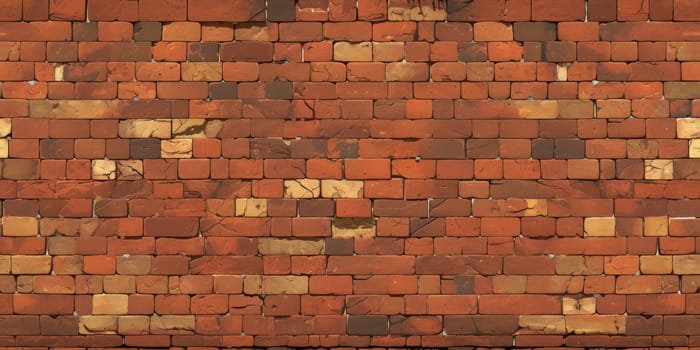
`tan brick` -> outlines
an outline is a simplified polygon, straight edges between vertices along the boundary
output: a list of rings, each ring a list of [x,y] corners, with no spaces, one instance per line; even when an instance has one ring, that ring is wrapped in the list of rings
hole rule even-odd
[[[521,315],[519,318],[519,327],[527,330],[541,334],[565,334],[566,330],[566,325],[564,320],[564,316],[546,315]]]
[[[95,315],[111,315],[128,314],[128,295],[124,294],[100,294],[98,295],[93,295],[92,312]]]
[[[98,160],[92,160],[92,180],[112,180],[116,179],[117,175],[117,171],[116,162],[113,160]]]
[[[177,138],[206,138],[205,131],[208,124],[205,119],[172,119],[172,137]]]
[[[513,41],[513,30],[512,25],[506,23],[498,22],[478,22],[474,24],[474,41]]]
[[[584,219],[584,231],[587,236],[595,237],[606,236],[615,236],[615,217],[589,217]]]
[[[665,159],[655,159],[653,160],[645,160],[645,180],[673,180],[673,161]]]
[[[446,6],[434,6],[433,2],[427,1],[391,0],[389,0],[388,7],[388,19],[391,21],[443,21],[447,19]]]
[[[664,216],[659,216],[655,217],[644,217],[644,236],[668,236],[668,217]]]
[[[626,330],[626,317],[621,315],[572,315],[570,316],[565,316],[566,330],[568,333],[581,334],[624,334]]]
[[[243,290],[243,277],[234,275],[218,275],[214,277],[213,281],[214,287],[214,293],[231,294],[240,294]]]
[[[325,251],[325,244],[323,240],[293,240],[270,238],[260,238],[258,241],[258,250],[260,254],[265,255],[322,255]]]
[[[0,255],[0,274],[9,274],[11,270],[11,256],[4,255]]]
[[[504,275],[497,275],[492,277],[492,282],[494,293],[501,294],[525,294],[527,287],[527,276],[513,275],[506,276]]]
[[[267,199],[240,198],[235,199],[235,216],[260,217],[267,217]]]
[[[308,276],[263,276],[262,285],[263,294],[308,294]]]
[[[368,61],[372,61],[372,43],[368,42],[355,43],[345,42],[336,42],[334,45],[334,57],[333,55],[335,61],[349,62]]]
[[[640,270],[642,274],[660,275],[669,274],[673,273],[673,261],[672,256],[661,255],[657,256],[640,256]]]
[[[321,190],[320,181],[315,179],[297,179],[293,180],[284,180],[284,198],[319,198]]]
[[[129,120],[124,120],[119,122],[119,138],[154,138],[167,139],[171,138],[171,121],[162,119],[149,120],[143,119],[133,119]]]
[[[363,198],[363,191],[364,181],[352,181],[330,180],[321,180],[321,196],[324,198]]]
[[[38,179],[40,174],[40,163],[39,159],[6,159],[2,161],[2,174],[3,178],[13,180],[21,180]]]
[[[700,118],[680,118],[676,120],[677,134],[677,138],[689,139],[700,138]]]
[[[658,143],[656,140],[638,139],[632,140],[627,140],[627,158],[638,158],[645,159],[656,158],[658,155]]]
[[[694,140],[690,140],[689,147],[689,157],[692,158],[700,158],[700,139],[692,139]],[[0,149],[1,151],[1,146]]]
[[[696,275],[700,274],[700,255],[680,255],[676,256],[673,256],[673,274],[692,275]],[[13,256],[13,263],[15,258]]]
[[[161,140],[161,158],[192,158],[192,139],[171,139],[169,140]]]
[[[79,333],[84,335],[91,334],[116,334],[117,328],[117,316],[97,316],[89,315],[87,316],[79,316]]]
[[[38,255],[14,255],[11,260],[12,266],[12,274],[18,275],[37,274],[48,274],[51,270],[51,264],[52,260],[50,256]]]
[[[512,216],[547,216],[547,200],[539,199],[508,199],[506,202],[506,207],[507,215]]]
[[[561,255],[555,257],[555,270],[558,275],[593,275],[602,274],[604,270],[604,260],[602,256],[565,256]]]
[[[149,255],[130,255],[128,256],[117,256],[116,261],[116,267],[117,273],[125,275],[144,275],[150,273],[152,261],[153,257]]]
[[[218,62],[185,62],[181,64],[182,78],[183,81],[222,81],[222,63]]]
[[[150,327],[150,316],[120,316],[118,319],[118,327],[117,325],[118,334],[123,335],[139,335],[148,334]]]
[[[256,275],[247,275],[243,277],[243,290],[244,294],[251,295],[256,295],[262,293],[262,276]]]
[[[372,218],[335,218],[332,223],[332,237],[372,237],[376,236],[376,221]]]
[[[38,232],[38,219],[35,217],[13,217],[7,216],[2,218],[2,236],[36,236]]]
[[[150,329],[152,334],[157,334],[187,332],[193,332],[195,329],[195,315],[165,315],[163,316],[151,316],[150,321]]]
[[[89,119],[110,118],[114,116],[114,101],[108,100],[60,100],[56,101],[44,100],[31,100],[29,103],[29,112],[32,117],[39,118],[76,119]]]
[[[579,315],[594,314],[596,310],[596,301],[594,297],[582,298],[578,299],[567,297],[563,297],[563,315]]]
[[[116,162],[117,170],[117,178],[120,180],[142,180],[144,171],[143,168],[143,160],[138,160],[130,159],[128,160],[119,160]]]
[[[6,139],[0,139],[0,158],[8,158],[9,154],[9,141]]]
[[[0,137],[5,137],[11,134],[11,119],[5,118],[1,118],[0,121]]]

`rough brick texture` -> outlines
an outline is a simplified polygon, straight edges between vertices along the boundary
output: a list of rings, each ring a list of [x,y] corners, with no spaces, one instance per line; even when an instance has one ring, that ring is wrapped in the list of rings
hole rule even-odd
[[[700,346],[700,63],[700,0],[1,0],[0,5],[0,191],[2,214],[0,237],[0,347],[70,348],[369,347],[522,347],[627,348]]]

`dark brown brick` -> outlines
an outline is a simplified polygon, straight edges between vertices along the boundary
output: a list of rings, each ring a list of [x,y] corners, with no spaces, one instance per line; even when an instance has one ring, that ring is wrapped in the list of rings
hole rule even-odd
[[[254,139],[250,141],[251,156],[254,158],[289,158],[291,155],[291,147],[282,140],[280,139]]]
[[[389,335],[389,324],[387,316],[379,315],[352,315],[348,317],[347,331],[349,335]]]
[[[692,180],[700,180],[700,159],[675,159],[673,162],[673,179]]]
[[[40,327],[39,316],[25,316],[13,315],[11,316],[0,316],[0,335],[10,335],[14,336],[23,335],[36,335],[40,334]]]
[[[313,158],[322,158],[326,157],[327,151],[328,146],[327,145],[328,141],[323,139],[302,139],[292,141],[291,146],[291,158],[302,158],[306,159]]]
[[[475,276],[455,276],[455,285],[457,294],[464,295],[470,295],[474,294],[475,280]]]
[[[265,83],[265,97],[271,99],[292,99],[292,82],[287,82],[275,81],[273,82],[269,82]]]
[[[532,42],[541,41],[553,41],[557,40],[557,24],[550,22],[518,22],[513,24],[513,29],[514,39],[517,41],[534,41]]]
[[[442,330],[442,318],[439,316],[414,316],[392,315],[390,318],[390,333],[397,335],[432,335],[440,333]]]
[[[354,242],[353,238],[329,238],[325,240],[325,255],[335,255],[348,256],[353,255],[354,251]]]
[[[97,41],[98,37],[97,22],[75,22],[72,24],[73,30],[73,41]]]
[[[542,61],[543,56],[542,49],[542,42],[526,42],[523,46],[524,48],[523,57],[526,62],[535,62]]]
[[[237,95],[237,84],[232,82],[219,82],[215,83],[209,83],[209,97],[212,99],[236,99]]]
[[[78,316],[58,316],[54,318],[54,317],[43,315],[40,318],[40,327],[42,335],[52,335],[57,336],[78,335]]]
[[[554,41],[548,41],[543,43],[543,47],[544,55],[545,60],[551,62],[571,62],[576,61],[576,43],[572,42]]]
[[[555,139],[554,146],[554,158],[559,159],[579,159],[584,158],[585,154],[585,143],[583,140],[575,139]]]
[[[73,158],[74,154],[74,140],[70,139],[44,139],[40,141],[40,157],[43,159],[69,159]]]
[[[268,21],[283,22],[295,21],[296,1],[294,0],[276,0],[268,2],[267,11],[267,17]]]
[[[38,179],[40,174],[40,161],[37,159],[5,159],[2,163],[2,177],[6,179],[19,180]]]
[[[161,141],[158,139],[130,139],[129,142],[129,154],[130,158],[139,159],[156,159],[161,157]]]
[[[472,43],[460,42],[458,45],[458,60],[468,62],[484,62],[488,60],[487,47],[487,43],[482,42]]]
[[[151,42],[160,41],[162,36],[162,22],[138,22],[134,24],[133,35],[134,41],[141,42]]]
[[[47,60],[50,62],[74,62],[78,60],[78,44],[74,42],[47,42]]]
[[[554,143],[552,139],[536,139],[532,141],[532,149],[531,154],[534,159],[552,159],[554,156]]]
[[[246,42],[239,42],[225,43],[221,45],[220,56],[222,61],[241,61],[264,62],[268,62],[272,61],[273,55],[273,46],[271,42],[259,42],[250,41]]]
[[[334,215],[334,202],[329,199],[303,199],[299,201],[299,216],[307,216],[311,217],[316,216],[329,216],[329,217]]]
[[[188,45],[188,51],[187,53],[188,61],[197,62],[215,62],[219,60],[219,44],[212,42],[205,42],[199,43],[195,42]]]
[[[127,216],[128,212],[128,204],[127,200],[119,199],[105,199],[101,200],[95,200],[94,211],[96,216],[101,217],[122,217]]]

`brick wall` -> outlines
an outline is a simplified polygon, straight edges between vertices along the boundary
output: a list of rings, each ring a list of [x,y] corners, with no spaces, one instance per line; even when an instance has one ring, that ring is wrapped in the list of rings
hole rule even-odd
[[[700,2],[696,0],[123,0],[1,0],[0,5],[0,130],[2,229],[0,237],[0,346],[73,347],[309,347],[481,346],[486,347],[603,347],[700,346],[700,137]]]

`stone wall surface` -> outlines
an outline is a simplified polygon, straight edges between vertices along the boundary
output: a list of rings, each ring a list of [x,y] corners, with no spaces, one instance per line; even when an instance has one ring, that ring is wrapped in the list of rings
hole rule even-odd
[[[0,0],[0,347],[74,348],[367,347],[700,347],[700,0]]]

